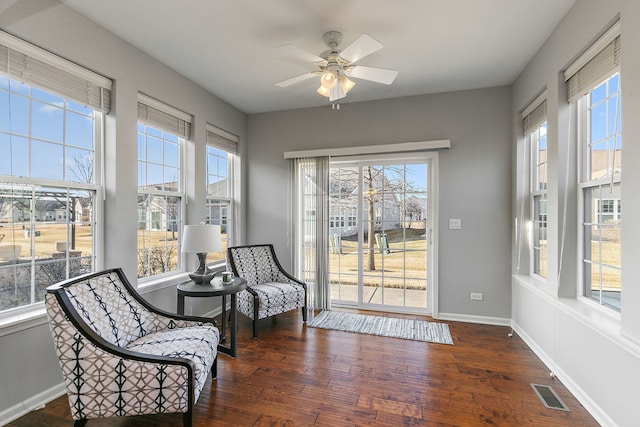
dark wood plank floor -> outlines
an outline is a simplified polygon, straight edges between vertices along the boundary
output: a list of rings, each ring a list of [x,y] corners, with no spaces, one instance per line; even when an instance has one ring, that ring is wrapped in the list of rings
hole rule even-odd
[[[485,426],[595,426],[599,425],[558,380],[550,377],[548,370],[518,336],[507,337],[510,328],[449,322],[455,345],[451,346],[311,328],[303,326],[299,310],[260,322],[259,340],[252,340],[250,320],[239,315],[238,356],[235,360],[221,353],[218,357],[218,379],[205,386],[195,408],[194,426],[232,425],[243,426],[374,426]],[[69,426],[73,424],[66,400],[64,396],[47,404],[45,408],[28,414],[8,426]],[[181,426],[181,414],[159,415],[89,420],[87,427]],[[546,409],[530,387],[530,383],[551,385],[569,408],[570,412]]]

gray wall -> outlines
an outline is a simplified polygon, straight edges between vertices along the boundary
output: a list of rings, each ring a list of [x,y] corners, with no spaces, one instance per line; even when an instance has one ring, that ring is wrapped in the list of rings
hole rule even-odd
[[[517,149],[513,161],[519,173],[514,175],[513,209],[517,217],[527,218],[528,205],[520,203],[526,195],[523,184],[526,166],[522,160],[526,151],[520,125],[519,113],[542,89],[547,88],[549,185],[548,193],[549,251],[549,272],[546,284],[532,280],[523,266],[529,259],[528,247],[522,246],[520,269],[513,262],[513,306],[512,321],[515,329],[559,378],[603,425],[637,426],[640,415],[636,388],[640,382],[640,264],[640,200],[637,196],[640,179],[640,146],[637,142],[640,131],[640,60],[640,2],[636,0],[578,0],[547,41],[513,85],[513,140]],[[570,134],[569,109],[562,72],[619,17],[621,24],[621,57],[622,121],[622,194],[624,210],[622,220],[622,313],[598,307],[577,297],[581,293],[578,281],[577,196],[579,191],[577,184],[575,146],[567,142]],[[518,260],[518,248],[514,240],[512,259]],[[565,232],[564,249],[561,253],[563,231]],[[565,198],[568,211],[564,215]]]
[[[510,318],[510,273],[509,269],[511,217],[511,125],[510,121],[511,91],[509,87],[493,88],[343,105],[339,111],[326,107],[251,115],[248,119],[247,193],[247,236],[249,243],[272,242],[283,262],[290,266],[288,228],[288,199],[289,165],[282,155],[287,151],[447,139],[451,140],[451,149],[440,151],[439,207],[439,311],[443,317],[461,317],[478,320],[505,321]],[[448,218],[462,218],[462,231],[452,231],[448,229]],[[482,292],[485,298],[482,302],[470,300],[470,292]]]
[[[113,111],[106,118],[106,186],[105,219],[104,258],[104,267],[123,267],[129,279],[135,283],[137,274],[136,265],[137,204],[136,157],[137,91],[165,102],[194,116],[192,137],[187,150],[187,163],[194,176],[204,176],[205,130],[208,122],[239,136],[242,145],[245,139],[246,116],[184,77],[149,57],[122,40],[64,6],[53,0],[17,1],[0,0],[0,28],[74,62],[114,79]],[[62,379],[45,316],[42,314],[29,322],[17,321],[18,328],[4,327],[0,331],[0,423],[32,405],[41,403],[62,390],[59,386]],[[186,219],[187,223],[196,223],[204,218],[205,179],[195,182],[191,179],[188,188],[189,207]],[[149,288],[154,290],[149,296],[154,303],[168,310],[175,310],[175,282]],[[198,314],[212,310],[212,304],[198,301],[197,308],[187,307],[188,312]]]

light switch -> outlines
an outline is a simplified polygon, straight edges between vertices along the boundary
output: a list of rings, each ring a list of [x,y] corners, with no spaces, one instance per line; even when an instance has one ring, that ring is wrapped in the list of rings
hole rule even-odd
[[[460,230],[461,228],[461,219],[449,219],[449,229],[452,230]]]

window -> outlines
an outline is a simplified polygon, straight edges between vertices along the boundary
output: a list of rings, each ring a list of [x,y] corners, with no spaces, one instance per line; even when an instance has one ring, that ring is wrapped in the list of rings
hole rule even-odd
[[[182,112],[143,95],[139,95],[138,112],[138,228],[137,249],[138,278],[146,278],[176,271],[181,269],[179,243],[184,207],[184,193],[181,169],[183,147],[190,132],[190,116]]]
[[[234,240],[233,231],[235,223],[233,214],[234,182],[233,170],[237,151],[238,137],[209,124],[207,128],[206,167],[206,183],[207,187],[206,202],[206,223],[221,226],[222,238],[222,250],[218,253],[210,253],[208,259],[214,262],[223,262],[226,258],[226,248],[231,245]]]
[[[622,270],[621,259],[621,166],[622,152],[620,83],[622,78],[619,73],[620,55],[619,50],[620,40],[618,23],[595,44],[598,48],[573,75],[567,76],[569,101],[577,105],[578,126],[580,217],[579,221],[582,226],[579,245],[581,249],[582,295],[604,306],[620,311],[622,294],[621,281]]]
[[[103,114],[109,111],[111,81],[0,31],[0,311],[24,308],[43,301],[46,287],[63,280],[96,270],[96,246],[101,237],[99,191],[101,184],[101,142]]]
[[[586,122],[581,143],[583,172],[581,179],[583,215],[583,255],[584,295],[600,303],[617,309],[621,309],[621,190],[621,157],[622,153],[620,123],[620,74],[615,74],[587,94],[580,102]]]
[[[547,151],[547,117],[545,93],[542,93],[523,113],[523,126],[530,152],[530,198],[531,212],[530,219],[532,226],[532,245],[531,249],[532,261],[531,273],[535,276],[547,278],[547,259],[548,255],[547,248],[547,173],[548,168]]]

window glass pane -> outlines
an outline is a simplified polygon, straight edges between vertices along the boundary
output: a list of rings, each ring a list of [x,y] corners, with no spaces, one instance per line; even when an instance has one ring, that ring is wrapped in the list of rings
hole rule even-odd
[[[146,186],[155,186],[159,189],[163,189],[163,167],[160,165],[149,163],[147,163],[146,167],[147,171],[146,180]]]
[[[10,79],[9,86],[9,90],[14,93],[21,94],[26,96],[30,96],[31,87],[28,85],[15,80]]]
[[[62,145],[34,140],[32,141],[31,166],[31,176],[33,177],[54,180],[63,180],[63,147]]]
[[[591,141],[595,142],[599,141],[605,137],[606,133],[606,127],[602,125],[606,123],[606,115],[607,103],[601,103],[592,107],[591,114]]]
[[[93,151],[71,148],[67,148],[66,151],[65,161],[66,171],[66,180],[70,181],[88,183],[92,183],[94,179],[94,168]]]
[[[87,149],[93,149],[93,118],[90,116],[78,114],[71,112],[67,112],[66,119],[67,119],[66,132],[66,144]]]
[[[179,159],[178,145],[174,143],[164,143],[164,164],[168,166],[173,166],[171,167],[177,168]]]
[[[605,98],[606,94],[606,83],[603,83],[594,89],[591,94],[591,100],[592,104],[595,104],[601,101]]]
[[[68,110],[77,112],[88,116],[92,116],[94,111],[90,108],[76,103],[72,101],[67,101],[67,108]]]
[[[29,125],[28,121],[29,117],[29,101],[26,97],[0,90],[0,131],[20,135],[27,136],[29,132]]]
[[[25,138],[18,137],[0,133],[0,174],[25,177],[29,176],[28,153],[28,140]]]
[[[39,89],[33,86],[31,93],[32,97],[50,104],[54,104],[60,106],[64,106],[64,99],[57,95]]]
[[[181,197],[155,196],[139,196],[138,213],[138,277],[148,277],[176,270],[179,268],[179,255],[178,246],[180,229],[177,225],[181,223],[180,214]]]
[[[534,196],[533,209],[534,214],[532,222],[533,224],[533,251],[534,255],[533,260],[533,273],[542,277],[547,277],[547,204],[546,195],[542,195],[538,196]]]
[[[170,167],[165,167],[163,172],[164,176],[164,190],[169,191],[179,191],[178,184],[178,168]]]
[[[58,106],[33,101],[31,114],[32,120],[31,133],[32,137],[62,143],[63,141],[63,127],[64,116],[63,109]]]
[[[145,159],[147,162],[151,162],[159,164],[163,164],[163,147],[162,140],[158,138],[154,138],[149,136],[147,136],[146,142],[146,146],[147,158]]]
[[[584,189],[584,241],[583,253],[585,289],[585,295],[595,299],[599,302],[605,304],[602,300],[606,295],[607,300],[606,304],[615,307],[620,305],[621,287],[621,218],[620,185],[616,184],[612,187],[607,185]],[[615,298],[619,299],[617,303],[611,301]]]

